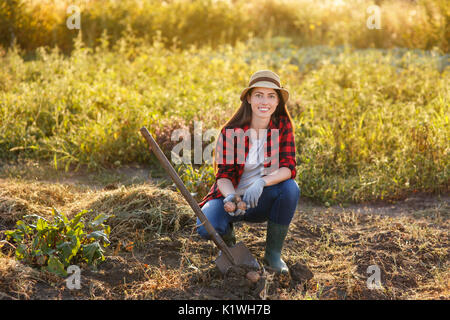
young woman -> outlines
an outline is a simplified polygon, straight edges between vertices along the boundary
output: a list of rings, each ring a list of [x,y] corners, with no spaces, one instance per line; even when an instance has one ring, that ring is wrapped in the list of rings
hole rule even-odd
[[[286,106],[290,93],[281,86],[279,76],[270,70],[261,70],[251,76],[248,87],[243,90],[240,97],[242,103],[239,108],[220,130],[215,150],[214,167],[216,175],[216,181],[199,206],[229,247],[236,243],[233,227],[233,223],[238,221],[257,222],[268,221],[264,261],[268,267],[282,273],[288,273],[288,267],[281,257],[281,251],[300,196],[300,189],[294,179],[296,175],[296,166],[294,132],[292,121]],[[248,205],[245,211],[237,209],[233,214],[224,210],[224,204],[234,200],[238,195]],[[197,218],[197,231],[205,240],[210,238],[204,227]]]

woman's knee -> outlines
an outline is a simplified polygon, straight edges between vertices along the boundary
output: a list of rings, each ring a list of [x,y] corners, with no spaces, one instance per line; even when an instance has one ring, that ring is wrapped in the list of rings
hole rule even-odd
[[[197,219],[197,233],[204,239],[210,239],[210,236],[206,229],[199,219],[198,217]]]
[[[229,222],[227,218],[227,214],[223,208],[223,204],[222,199],[214,199],[209,201],[203,206],[202,211],[211,224],[214,228],[219,234],[224,234]],[[197,231],[200,236],[205,239],[210,239],[210,236],[205,227],[198,217],[197,219]]]
[[[296,200],[297,203],[300,197],[300,189],[297,183],[294,179],[288,179],[280,183],[280,190],[283,196],[283,198],[288,199]]]
[[[288,179],[278,184],[277,194],[278,194],[277,198],[270,212],[269,220],[276,223],[283,225],[289,225],[295,213],[299,198],[300,194],[300,190],[298,185],[294,179]]]

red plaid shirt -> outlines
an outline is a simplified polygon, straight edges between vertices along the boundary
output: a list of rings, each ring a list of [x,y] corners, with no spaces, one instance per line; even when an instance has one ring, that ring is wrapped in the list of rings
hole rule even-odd
[[[217,186],[217,180],[221,178],[228,178],[236,189],[238,185],[244,169],[245,163],[251,144],[248,138],[250,132],[246,133],[250,126],[249,123],[241,128],[233,128],[227,127],[222,130],[217,144],[215,157],[218,164],[218,170],[216,174],[216,180],[209,192],[202,200],[199,204],[200,208],[209,200],[218,198],[223,196]],[[293,132],[292,125],[287,116],[281,116],[277,123],[271,119],[268,126],[267,133],[267,139],[264,145],[264,153],[265,157],[264,166],[264,175],[267,175],[279,168],[284,167],[290,168],[292,180],[296,177],[296,150]],[[231,159],[227,159],[227,154]]]

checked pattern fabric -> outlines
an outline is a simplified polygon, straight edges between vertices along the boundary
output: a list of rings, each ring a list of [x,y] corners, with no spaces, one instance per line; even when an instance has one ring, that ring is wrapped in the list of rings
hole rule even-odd
[[[208,193],[199,204],[201,208],[207,201],[223,196],[217,186],[217,180],[221,178],[228,178],[236,189],[242,175],[249,150],[252,144],[250,140],[250,124],[246,124],[241,128],[235,128],[227,127],[223,128],[217,142],[215,153],[215,159],[218,165],[218,169],[216,173],[216,180]],[[290,168],[292,180],[296,177],[296,150],[292,126],[292,124],[287,116],[281,116],[278,120],[271,119],[268,126],[266,138],[264,144],[264,171],[263,175],[267,175],[276,170],[282,167]]]

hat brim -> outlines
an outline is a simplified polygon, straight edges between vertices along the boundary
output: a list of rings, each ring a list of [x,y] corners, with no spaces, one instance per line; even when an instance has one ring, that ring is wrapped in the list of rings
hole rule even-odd
[[[244,89],[241,94],[240,99],[242,101],[244,101],[246,95],[249,90],[253,88],[258,87],[270,88],[280,90],[281,93],[285,104],[288,101],[289,97],[289,93],[286,89],[278,87],[277,85],[271,82],[265,81],[260,81],[255,83],[251,86]]]

